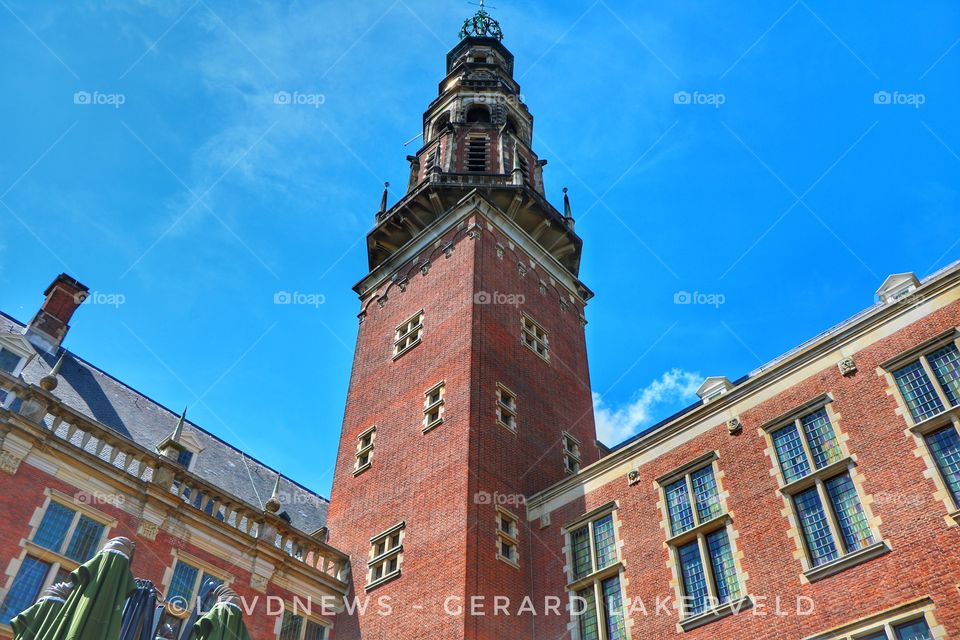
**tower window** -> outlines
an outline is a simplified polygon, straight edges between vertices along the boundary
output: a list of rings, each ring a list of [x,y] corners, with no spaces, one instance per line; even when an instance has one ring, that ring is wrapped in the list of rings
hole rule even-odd
[[[497,396],[497,420],[499,424],[515,432],[517,428],[517,396],[503,385],[498,383],[496,392]]]
[[[439,142],[432,150],[427,153],[426,164],[426,168],[425,168],[427,175],[440,165],[441,152]]]
[[[563,449],[564,463],[565,469],[568,473],[575,474],[579,472],[581,468],[581,463],[580,442],[568,433],[564,432],[561,437]]]
[[[468,172],[483,172],[487,171],[488,140],[486,136],[480,135],[471,135],[467,140],[467,144],[466,151],[467,155],[466,160],[466,168]]]
[[[415,346],[420,343],[423,331],[423,311],[420,311],[397,327],[395,332],[394,353],[394,359],[405,353]]]
[[[441,382],[429,390],[425,393],[424,410],[424,421],[423,432],[425,433],[442,424],[444,413],[444,383]]]
[[[401,522],[390,529],[371,538],[371,544],[370,559],[368,563],[368,583],[366,589],[369,590],[399,576],[403,559],[403,541],[405,537],[405,523]]]
[[[547,332],[534,320],[524,313],[521,316],[521,326],[522,330],[521,339],[525,345],[545,360],[549,360],[549,346]]]
[[[518,165],[522,173],[524,180],[528,182],[532,182],[529,170],[529,164],[527,158],[523,152],[518,148],[514,151],[517,155],[518,161]]]
[[[519,567],[519,521],[517,517],[505,509],[498,506],[496,515],[497,551],[497,558],[516,567]]]
[[[484,106],[475,105],[469,108],[466,115],[467,123],[491,123],[491,118],[490,111]]]
[[[374,448],[374,443],[376,435],[376,425],[358,435],[358,443],[356,453],[356,459],[354,475],[357,475],[371,467]]]

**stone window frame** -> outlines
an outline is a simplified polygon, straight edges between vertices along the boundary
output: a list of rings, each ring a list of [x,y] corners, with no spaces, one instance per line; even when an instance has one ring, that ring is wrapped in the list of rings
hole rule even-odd
[[[354,476],[357,476],[372,467],[372,461],[375,447],[375,443],[377,431],[377,426],[375,425],[360,433],[357,437],[358,442],[355,454],[355,459]]]
[[[393,355],[394,360],[398,359],[421,343],[424,330],[424,318],[425,314],[423,308],[409,317],[395,328]]]
[[[857,459],[848,449],[849,436],[841,428],[842,414],[836,411],[831,393],[824,393],[761,425],[758,429],[766,444],[766,452],[772,464],[771,475],[776,479],[778,490],[785,504],[781,513],[789,522],[788,536],[795,542],[794,558],[802,565],[801,583],[810,583],[829,577],[889,552],[891,548],[889,542],[883,539],[880,531],[881,519],[873,514],[873,496],[864,489],[864,478],[858,468]],[[877,542],[852,552],[841,553],[838,558],[817,566],[813,565],[805,537],[802,530],[794,500],[795,495],[815,485],[838,553],[843,549],[843,539],[831,501],[826,493],[824,482],[845,473],[849,474],[868,525]],[[820,469],[815,468],[807,439],[800,423],[801,419],[822,409],[826,411],[840,450],[840,459]],[[800,435],[800,441],[810,463],[810,472],[801,478],[787,483],[776,451],[773,434],[792,423],[796,424]]]
[[[619,513],[619,504],[615,499],[583,515],[561,527],[560,531],[564,541],[563,553],[566,564],[564,568],[568,582],[565,588],[570,598],[571,618],[568,628],[571,640],[581,640],[578,617],[573,615],[576,593],[593,584],[595,595],[600,596],[602,583],[615,576],[619,578],[621,589],[621,598],[624,608],[628,606],[627,590],[629,586],[629,580],[626,575],[627,560],[624,553],[624,542],[621,533],[622,524]],[[602,569],[594,569],[590,574],[577,578],[575,574],[575,565],[572,533],[589,526],[588,534],[590,543],[591,563],[596,564],[596,552],[593,525],[609,515],[612,519],[617,561]],[[605,622],[604,602],[602,597],[595,597],[597,608],[599,640],[608,640]],[[624,611],[623,616],[628,640],[632,638],[633,618]]]
[[[659,477],[654,481],[658,496],[661,518],[661,528],[666,536],[664,541],[669,557],[668,563],[671,574],[671,585],[677,600],[677,610],[680,617],[679,627],[684,633],[715,621],[751,608],[753,601],[747,590],[748,575],[741,566],[744,554],[738,547],[739,533],[733,525],[733,515],[728,506],[729,492],[724,489],[725,475],[719,466],[719,452],[711,451]],[[678,549],[697,539],[709,595],[713,602],[718,600],[716,582],[706,548],[706,536],[721,530],[726,530],[740,593],[738,598],[690,616],[685,616],[681,606],[685,597]],[[721,514],[702,522],[696,507],[691,481],[692,475],[708,467],[712,469],[717,488],[717,497],[721,510]],[[686,480],[695,526],[679,534],[673,535],[669,512],[669,503],[666,491],[669,486],[682,478]]]
[[[928,355],[952,343],[960,350],[960,328],[952,328],[905,351],[879,365],[878,373],[886,377],[888,382],[888,393],[896,399],[898,407],[897,413],[903,416],[909,426],[923,428],[927,422],[939,420],[945,414],[949,414],[960,408],[952,406],[928,361]],[[924,370],[945,410],[937,415],[918,421],[913,416],[894,377],[895,372],[917,361],[921,363]]]
[[[520,317],[520,322],[521,330],[520,341],[524,346],[546,362],[550,362],[549,343],[549,334],[544,327],[525,312],[521,312]],[[538,348],[542,349],[542,354]]]
[[[370,548],[368,564],[366,591],[370,591],[401,576],[404,553],[404,543],[406,536],[406,524],[404,520],[392,527],[370,538]],[[393,571],[389,571],[389,562],[396,560],[396,567]],[[381,569],[380,575],[374,578],[377,568]],[[383,542],[383,551],[378,549]]]
[[[496,532],[496,557],[497,559],[518,569],[520,568],[520,559],[519,538],[520,520],[516,515],[500,505],[496,506],[496,520],[495,524]],[[504,555],[502,549],[504,543],[510,546],[512,552],[508,555]],[[505,520],[510,522],[509,530],[505,530],[503,526]]]
[[[955,500],[931,451],[927,438],[934,433],[952,425],[954,429],[960,431],[960,407],[952,407],[945,395],[941,386],[931,371],[926,356],[953,342],[960,350],[960,329],[952,328],[911,348],[880,364],[877,369],[878,375],[884,378],[887,386],[886,393],[894,398],[897,404],[896,413],[904,419],[906,426],[905,432],[914,442],[913,454],[925,464],[924,477],[933,482],[935,489],[933,493],[934,499],[943,503],[945,510],[945,521],[948,527],[960,526],[960,504]],[[938,414],[917,422],[913,417],[894,376],[894,372],[918,360],[920,360],[946,410]]]
[[[497,423],[516,435],[518,427],[517,418],[518,395],[503,384],[498,382],[496,388],[496,409]],[[512,402],[505,402],[503,397],[511,398]]]
[[[181,562],[198,570],[191,594],[191,600],[184,609],[169,601],[163,601],[164,613],[183,622],[194,612],[193,605],[199,594],[199,590],[202,585],[204,575],[209,575],[223,581],[224,585],[230,585],[235,581],[235,577],[230,573],[194,555],[180,549],[173,548],[170,553],[173,561],[165,567],[161,582],[162,594],[168,596],[176,568]],[[183,632],[182,627],[178,633]]]
[[[929,597],[924,597],[859,619],[827,631],[806,637],[802,640],[859,640],[880,632],[886,632],[888,640],[897,640],[892,630],[898,626],[922,619],[926,621],[934,640],[945,640],[947,636],[946,629],[936,621],[934,601]]]
[[[443,424],[445,412],[445,381],[441,381],[434,385],[424,393],[423,425],[422,432],[426,433]]]
[[[578,474],[582,467],[581,448],[582,444],[579,439],[566,431],[561,432],[561,433],[561,440],[565,473],[572,475]]]
[[[299,600],[291,601],[284,600],[284,605],[283,610],[277,618],[274,629],[274,637],[278,640],[280,640],[283,627],[283,621],[285,614],[289,613],[292,616],[300,617],[307,623],[312,623],[322,628],[323,632],[322,640],[328,640],[331,634],[333,627],[332,621],[312,613],[312,603],[308,602],[308,606],[305,608],[299,604]],[[307,624],[303,624],[300,631],[298,640],[305,640],[307,628]]]
[[[45,498],[41,506],[35,509],[29,521],[30,530],[26,537],[20,540],[19,546],[21,550],[18,556],[11,559],[5,572],[7,579],[0,592],[5,598],[13,584],[27,555],[50,565],[40,588],[40,592],[52,585],[61,570],[71,572],[82,564],[60,553],[37,545],[33,540],[50,505],[53,501],[76,512],[64,537],[64,543],[61,552],[68,545],[81,514],[105,526],[100,539],[96,547],[98,552],[108,538],[111,531],[119,525],[117,519],[92,507],[82,499],[48,487],[43,490]],[[7,629],[10,625],[0,625],[0,629]]]

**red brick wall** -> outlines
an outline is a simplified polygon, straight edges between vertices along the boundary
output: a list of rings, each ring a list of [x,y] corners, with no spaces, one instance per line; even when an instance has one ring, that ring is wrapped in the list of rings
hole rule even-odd
[[[154,541],[141,538],[136,535],[138,519],[111,503],[117,500],[92,500],[88,494],[24,462],[13,477],[6,474],[0,475],[0,512],[4,516],[0,521],[0,568],[5,571],[11,559],[19,557],[21,553],[20,541],[27,538],[30,533],[29,521],[36,509],[42,507],[46,499],[44,490],[49,488],[70,496],[83,496],[91,507],[117,520],[117,526],[110,529],[107,535],[111,537],[126,536],[137,543],[131,568],[136,577],[150,580],[162,591],[164,572],[173,565],[172,549],[177,548],[198,558],[234,577],[231,587],[252,606],[253,614],[243,616],[252,640],[275,640],[275,616],[268,613],[266,596],[275,596],[291,602],[295,594],[269,583],[266,595],[249,587],[251,575],[244,556],[250,553],[250,545],[238,543],[233,553],[222,555],[212,555],[190,543],[161,530]],[[322,614],[318,603],[313,613]],[[6,585],[8,579],[4,574],[1,585]],[[133,500],[132,496],[123,496],[124,500]]]
[[[405,292],[391,285],[384,307],[365,299],[366,316],[359,333],[329,515],[330,543],[352,556],[355,591],[363,598],[370,537],[403,520],[407,523],[402,577],[373,590],[371,597],[388,596],[396,606],[388,619],[369,615],[337,621],[337,639],[392,637],[420,637],[426,627],[434,638],[514,637],[532,627],[528,618],[471,617],[467,622],[444,611],[444,599],[454,595],[457,604],[469,605],[465,598],[482,595],[490,609],[494,595],[508,596],[516,603],[531,590],[530,581],[536,578],[524,517],[523,496],[545,488],[565,476],[560,435],[565,428],[581,440],[584,465],[597,459],[584,334],[579,318],[582,312],[541,268],[531,268],[529,257],[484,223],[479,240],[470,240],[462,229],[450,237],[456,244],[450,258],[431,248],[432,267],[425,277],[415,269]],[[520,570],[496,559],[496,495],[521,521]],[[425,311],[423,343],[395,361],[392,352],[395,327],[421,308]],[[424,390],[445,379],[445,424],[426,434],[421,434]],[[545,361],[521,344],[520,311],[526,311],[549,332],[550,362]],[[496,383],[503,383],[518,395],[518,435],[496,423]],[[353,477],[357,435],[377,424],[373,468]],[[489,294],[491,304],[474,304],[475,294]],[[560,297],[568,299],[569,309],[561,312]],[[517,262],[523,262],[528,272],[522,277]],[[505,248],[502,259],[497,253],[497,242]],[[547,293],[540,293],[540,279],[547,284]]]
[[[563,593],[566,577],[563,571],[561,525],[612,500],[618,500],[626,565],[626,597],[644,602],[650,616],[634,615],[633,638],[677,638],[677,616],[653,616],[657,596],[674,598],[655,479],[710,451],[717,451],[734,528],[739,532],[738,548],[746,554],[741,564],[749,577],[746,584],[748,594],[767,597],[764,618],[749,612],[724,619],[681,635],[695,640],[710,638],[768,640],[799,639],[925,596],[933,597],[937,621],[946,626],[948,637],[960,637],[960,553],[960,527],[947,527],[943,502],[934,498],[935,484],[924,478],[925,463],[914,455],[915,440],[905,433],[905,419],[895,413],[897,401],[886,393],[886,380],[875,372],[880,363],[960,323],[960,303],[955,303],[854,354],[860,372],[850,377],[841,376],[833,362],[793,387],[739,416],[745,427],[739,436],[730,436],[724,423],[641,467],[639,483],[631,487],[623,476],[552,513],[552,524],[538,533],[544,544],[535,545],[534,556],[540,579],[534,583],[536,596]],[[802,565],[794,556],[796,545],[787,533],[789,525],[782,513],[784,506],[759,426],[827,391],[833,395],[839,430],[849,435],[847,446],[865,480],[865,492],[874,497],[873,515],[881,517],[880,536],[891,544],[890,553],[811,584],[801,585]],[[785,608],[792,608],[800,595],[813,599],[817,614],[808,617],[772,615],[776,596],[781,596]],[[546,625],[536,637],[565,638],[567,617],[540,619]]]

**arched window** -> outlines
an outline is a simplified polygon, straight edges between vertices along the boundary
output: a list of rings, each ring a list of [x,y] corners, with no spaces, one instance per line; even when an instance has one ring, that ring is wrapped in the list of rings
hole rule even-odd
[[[466,119],[467,123],[491,123],[491,118],[490,111],[484,106],[478,105],[474,105],[469,108],[466,115]]]
[[[450,122],[450,112],[445,112],[444,114],[437,118],[432,127],[430,140],[437,138],[444,130]]]

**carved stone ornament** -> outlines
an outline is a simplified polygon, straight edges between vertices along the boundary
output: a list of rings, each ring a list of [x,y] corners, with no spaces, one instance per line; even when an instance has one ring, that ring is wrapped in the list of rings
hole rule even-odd
[[[159,530],[159,525],[155,523],[145,520],[140,521],[137,531],[137,535],[141,538],[151,541],[155,541]]]
[[[251,575],[250,586],[254,589],[260,592],[265,592],[267,588],[268,581],[269,581],[267,577],[255,573]]]
[[[452,254],[454,246],[453,242],[448,242],[443,246],[443,250],[446,258],[450,258]]]
[[[380,308],[383,308],[388,301],[388,296],[386,295],[382,295],[384,296],[379,297],[377,301]]]
[[[522,262],[518,262],[518,271],[521,276],[525,276],[527,272],[527,268]]]
[[[729,420],[728,419],[727,424],[728,430],[731,435],[736,435],[742,432],[743,426],[739,418],[733,418]]]
[[[631,486],[635,485],[640,482],[640,475],[639,470],[633,469],[628,474],[628,484]]]
[[[425,276],[429,273],[431,266],[431,264],[428,260],[421,265],[420,270],[422,275]]]
[[[470,239],[475,240],[481,236],[482,230],[481,226],[475,222],[469,226],[467,230],[467,234]]]
[[[842,376],[850,376],[857,372],[858,368],[855,361],[851,356],[840,360],[837,364],[839,370]]]
[[[496,249],[496,254],[498,259],[503,259],[505,252],[505,250],[503,246],[499,244],[497,244]]]
[[[22,459],[21,458],[6,450],[0,450],[0,470],[8,474],[13,475],[17,472]]]
[[[539,286],[539,291],[542,295],[546,295],[547,293],[547,289],[546,284],[542,281],[540,281]]]

